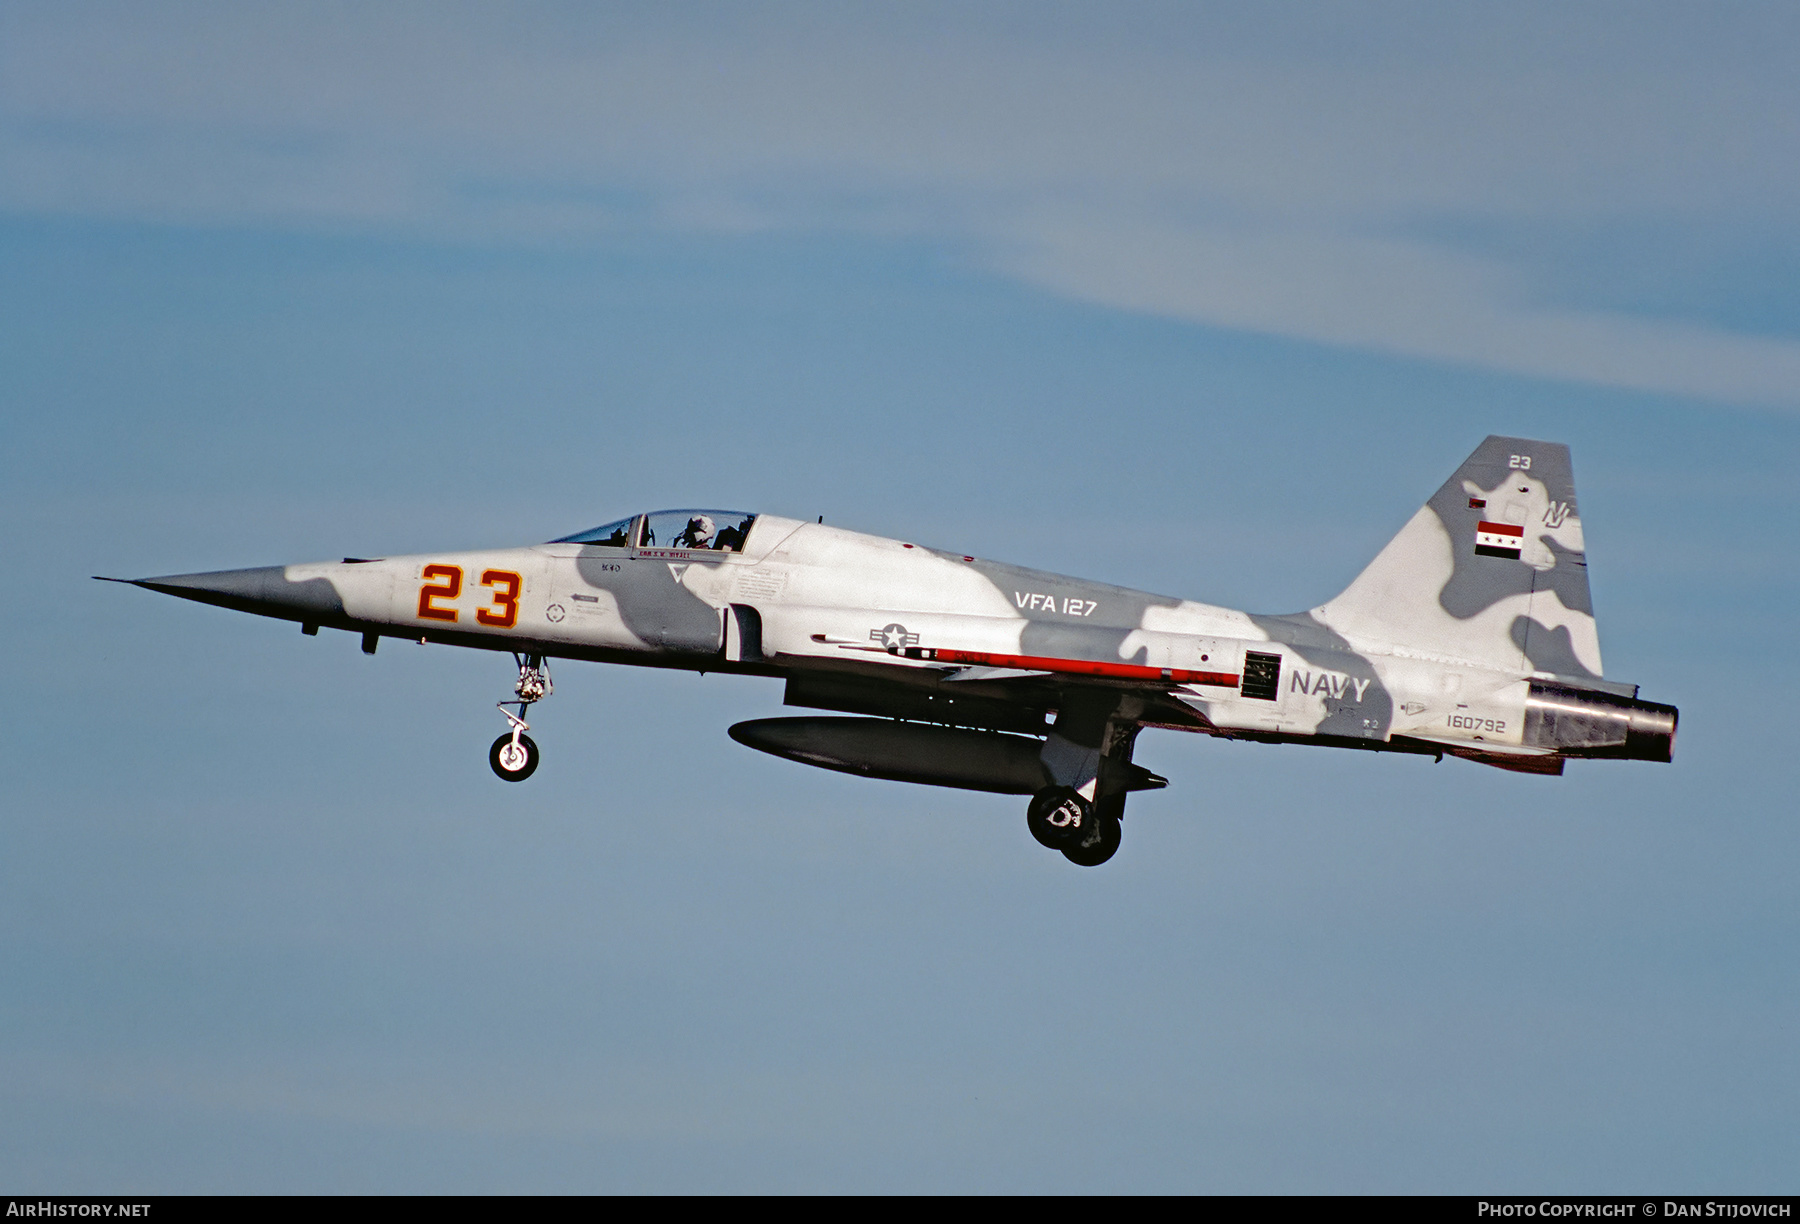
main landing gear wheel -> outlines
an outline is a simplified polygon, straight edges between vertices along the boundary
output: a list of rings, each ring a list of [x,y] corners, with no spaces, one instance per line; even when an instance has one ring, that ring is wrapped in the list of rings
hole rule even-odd
[[[1032,836],[1041,844],[1049,848],[1061,850],[1082,840],[1094,823],[1094,806],[1075,790],[1065,787],[1051,787],[1039,792],[1028,807],[1027,824]]]
[[[497,776],[504,780],[518,782],[530,777],[540,762],[540,752],[538,747],[530,737],[521,733],[516,736],[510,732],[499,737],[491,747],[489,755],[490,765]]]
[[[1096,812],[1085,835],[1073,843],[1061,847],[1061,851],[1068,860],[1077,865],[1089,867],[1097,866],[1109,860],[1116,852],[1122,840],[1121,824],[1115,815],[1103,811]]]

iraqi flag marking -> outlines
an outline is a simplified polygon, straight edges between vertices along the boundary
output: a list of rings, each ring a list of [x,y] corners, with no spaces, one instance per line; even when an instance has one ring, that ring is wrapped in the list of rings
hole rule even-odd
[[[1523,527],[1509,524],[1480,521],[1477,528],[1475,551],[1477,555],[1513,559],[1521,559],[1523,536]]]

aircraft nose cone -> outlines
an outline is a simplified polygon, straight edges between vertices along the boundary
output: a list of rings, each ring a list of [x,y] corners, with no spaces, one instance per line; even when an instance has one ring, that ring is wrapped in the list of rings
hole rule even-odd
[[[286,577],[286,566],[272,566],[125,580],[143,588],[218,606],[265,615],[315,622],[327,622],[345,617],[345,609],[337,589],[325,577],[294,581]]]

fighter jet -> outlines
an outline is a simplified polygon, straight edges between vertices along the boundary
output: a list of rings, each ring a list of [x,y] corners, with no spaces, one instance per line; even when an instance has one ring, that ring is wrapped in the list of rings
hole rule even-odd
[[[1489,436],[1343,592],[1307,612],[1266,616],[1044,572],[772,514],[694,509],[640,513],[542,544],[504,550],[345,560],[137,579],[135,586],[241,611],[359,634],[369,655],[384,636],[512,653],[519,672],[512,698],[497,703],[509,726],[488,752],[493,772],[511,783],[529,779],[541,760],[525,716],[551,693],[551,658],[782,677],[786,705],[836,714],[749,720],[728,729],[740,744],[803,763],[876,778],[1029,796],[1026,825],[1036,840],[1080,865],[1100,865],[1117,851],[1127,795],[1168,783],[1131,759],[1146,726],[1232,739],[1455,757],[1522,773],[1559,774],[1572,757],[1671,761],[1678,710],[1637,698],[1637,686],[1604,679],[1569,453],[1563,444]]]

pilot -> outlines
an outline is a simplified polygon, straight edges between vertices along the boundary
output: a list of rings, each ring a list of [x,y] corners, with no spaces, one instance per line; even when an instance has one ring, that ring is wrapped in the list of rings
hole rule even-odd
[[[672,547],[702,549],[711,548],[716,528],[714,522],[709,516],[703,514],[692,517],[684,529],[672,541]]]

